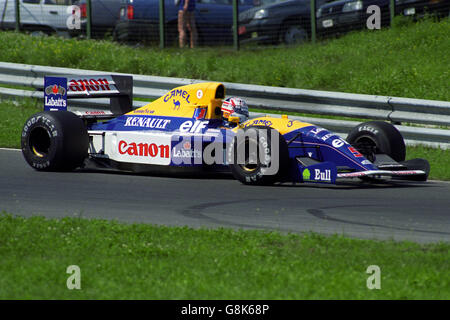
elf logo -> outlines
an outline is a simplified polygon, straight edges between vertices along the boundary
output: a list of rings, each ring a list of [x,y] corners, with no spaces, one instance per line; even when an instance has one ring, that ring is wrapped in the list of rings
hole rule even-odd
[[[204,121],[196,120],[195,122],[193,121],[187,120],[189,121],[186,121],[180,125],[180,132],[198,133],[202,132],[202,129],[205,129],[207,126],[209,122],[210,121]]]

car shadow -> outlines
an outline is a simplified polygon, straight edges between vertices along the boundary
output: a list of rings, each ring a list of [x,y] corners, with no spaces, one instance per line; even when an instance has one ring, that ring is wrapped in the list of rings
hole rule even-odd
[[[228,172],[207,172],[199,170],[191,171],[176,170],[170,171],[162,171],[140,172],[127,171],[108,168],[83,168],[76,170],[76,172],[83,173],[91,173],[120,175],[137,176],[156,177],[163,178],[186,179],[199,179],[230,180],[234,180],[233,176]]]
[[[372,182],[368,182],[360,180],[342,180],[344,181],[339,181],[335,184],[306,183],[298,182],[295,183],[291,182],[276,183],[272,185],[262,186],[258,186],[256,187],[275,188],[305,188],[303,187],[322,189],[375,189],[398,188],[434,187],[436,183],[431,181],[425,182],[417,181],[395,180],[391,180]],[[142,172],[124,171],[115,169],[107,168],[86,167],[78,170],[76,172],[85,173],[96,173],[105,174],[141,176],[164,178],[204,180],[204,179],[211,180],[235,180],[230,172],[210,172],[197,169],[195,170],[181,170],[177,168],[174,170],[156,170],[148,172]]]
[[[358,181],[340,181],[335,184],[329,184],[307,183],[286,183],[276,184],[272,186],[291,188],[300,187],[306,187],[322,189],[375,189],[398,188],[407,188],[428,187],[432,187],[436,184],[432,182],[410,181],[393,181],[372,182]]]

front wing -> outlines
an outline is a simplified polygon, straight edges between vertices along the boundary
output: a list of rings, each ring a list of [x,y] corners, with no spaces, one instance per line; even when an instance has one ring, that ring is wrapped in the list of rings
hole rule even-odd
[[[366,171],[355,172],[345,173],[339,173],[337,174],[337,178],[357,178],[366,177],[379,178],[388,176],[393,177],[405,177],[410,176],[410,177],[426,175],[426,172],[422,170],[410,170],[398,171],[378,170],[370,170]]]

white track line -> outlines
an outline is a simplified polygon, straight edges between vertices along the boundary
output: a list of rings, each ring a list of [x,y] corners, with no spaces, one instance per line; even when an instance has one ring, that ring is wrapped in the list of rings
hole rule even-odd
[[[9,148],[0,148],[0,150],[13,151],[21,151],[21,149]]]

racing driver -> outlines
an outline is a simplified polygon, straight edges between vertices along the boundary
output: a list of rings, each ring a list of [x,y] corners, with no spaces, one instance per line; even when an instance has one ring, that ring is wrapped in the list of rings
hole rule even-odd
[[[229,122],[230,117],[239,117],[239,123],[242,123],[249,119],[249,115],[248,106],[246,102],[242,99],[237,97],[231,97],[224,100],[221,107],[222,115],[224,126],[229,127],[234,127],[238,124],[230,121]]]

